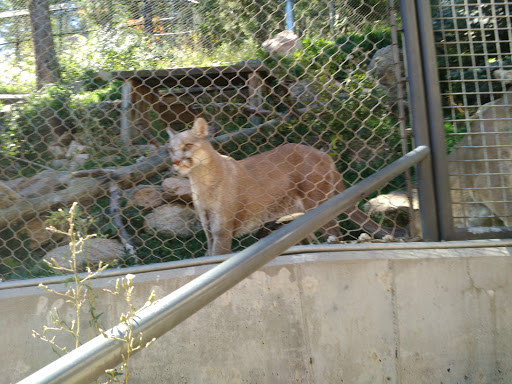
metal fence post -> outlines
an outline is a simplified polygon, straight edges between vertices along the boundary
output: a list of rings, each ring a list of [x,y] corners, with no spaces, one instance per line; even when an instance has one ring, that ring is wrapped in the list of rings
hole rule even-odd
[[[437,212],[440,236],[441,240],[448,240],[452,239],[454,231],[449,182],[448,161],[444,128],[440,87],[437,64],[437,58],[435,50],[430,3],[416,0],[417,8],[419,35],[424,72],[424,79],[426,99],[426,105],[428,116],[428,126],[430,134],[430,143],[435,181],[435,188],[437,207]]]
[[[401,10],[405,41],[405,52],[407,61],[409,89],[409,98],[415,146],[425,145],[430,147],[429,118],[427,111],[427,98],[425,88],[421,47],[419,41],[418,23],[416,3],[406,0],[401,0]],[[440,241],[437,203],[436,199],[432,157],[429,157],[417,165],[417,176],[419,191],[421,219],[423,228],[423,238],[427,241]]]

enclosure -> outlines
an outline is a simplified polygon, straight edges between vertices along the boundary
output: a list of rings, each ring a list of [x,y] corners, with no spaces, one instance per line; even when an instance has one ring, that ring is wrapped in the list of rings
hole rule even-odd
[[[336,219],[341,236],[328,239],[312,225],[303,244],[310,244],[307,253],[329,248],[335,253],[356,245],[401,244],[415,248],[426,242],[453,241],[454,247],[477,240],[489,240],[486,245],[511,246],[505,239],[512,238],[512,100],[509,89],[512,81],[512,7],[507,1],[449,0],[408,2],[343,0],[293,1],[246,0],[235,2],[221,0],[125,1],[0,1],[0,51],[3,74],[0,85],[0,288],[7,291],[44,282],[64,282],[71,273],[90,273],[106,262],[108,275],[165,270],[186,261],[201,266],[212,236],[195,210],[203,199],[179,171],[168,149],[169,131],[185,132],[199,116],[208,121],[209,140],[216,152],[240,161],[292,143],[316,148],[331,158],[347,189],[374,176],[415,149],[428,148],[429,155],[385,185],[367,192],[355,207],[357,214],[340,214]],[[232,253],[247,249],[308,210],[303,208],[259,221],[259,229],[233,238]],[[74,254],[69,244],[86,237],[84,252]],[[263,191],[273,189],[269,177],[256,183]],[[231,188],[216,196],[238,200]]]

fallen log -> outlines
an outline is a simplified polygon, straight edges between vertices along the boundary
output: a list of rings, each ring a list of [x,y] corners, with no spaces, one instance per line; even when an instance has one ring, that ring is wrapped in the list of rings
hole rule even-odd
[[[9,199],[13,200],[17,200],[21,198],[21,197],[19,194],[6,184],[0,181],[0,193],[2,193],[6,195]]]
[[[69,206],[74,202],[78,202],[82,204],[87,204],[92,200],[108,195],[111,181],[115,181],[123,189],[132,188],[139,183],[151,177],[168,169],[172,164],[167,148],[163,148],[154,155],[139,163],[117,169],[111,169],[105,174],[98,177],[91,178],[75,177],[70,180],[66,188],[55,192],[43,195],[19,200],[13,205],[7,208],[0,210],[0,229],[4,228],[21,220],[28,220],[45,212]],[[80,172],[72,176],[81,176],[94,174],[95,169],[88,172]]]
[[[67,188],[53,193],[25,199],[17,200],[16,204],[4,209],[0,210],[0,230],[21,220],[27,221],[37,216],[42,213],[71,205],[75,201],[83,203],[84,199],[89,199],[103,194],[108,187],[108,180],[102,179],[86,179],[78,183],[73,183]]]

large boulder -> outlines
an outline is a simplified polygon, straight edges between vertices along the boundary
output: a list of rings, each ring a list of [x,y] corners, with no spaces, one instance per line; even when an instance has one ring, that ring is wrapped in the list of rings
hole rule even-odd
[[[392,227],[396,225],[403,226],[407,226],[409,234],[413,237],[417,236],[421,236],[422,230],[419,209],[419,198],[417,189],[413,189],[411,201],[405,191],[393,191],[387,194],[379,195],[365,203],[363,208],[369,215],[374,217],[379,220],[383,219],[391,221],[385,224]],[[409,209],[412,201],[412,211]],[[413,217],[410,217],[411,213]]]
[[[167,204],[159,207],[149,214],[145,216],[145,232],[152,234],[157,234],[168,237],[172,236],[191,237],[202,228],[195,211],[191,206],[186,204],[175,203],[173,204]]]
[[[292,30],[286,30],[279,33],[275,36],[266,40],[262,45],[263,49],[271,55],[283,56],[287,56],[293,54],[294,52],[303,48],[303,46],[298,37]]]
[[[127,192],[126,195],[128,198],[128,205],[146,208],[156,208],[165,204],[166,203],[180,203],[187,204],[192,202],[192,194],[189,180],[182,177],[173,177],[164,179],[161,186],[153,185],[140,185]]]
[[[36,217],[23,224],[19,231],[23,235],[27,236],[29,240],[28,245],[32,250],[39,248],[51,242],[57,242],[63,239],[64,235],[60,233],[54,232],[47,229],[48,225],[45,221],[47,217]]]
[[[376,196],[364,204],[364,210],[370,214],[374,214],[391,215],[396,213],[397,211],[408,212],[410,206],[410,202],[407,193],[404,191],[392,191],[390,193]],[[419,209],[418,193],[415,188],[413,192],[412,202],[414,211]]]
[[[373,56],[368,67],[369,71],[378,82],[379,86],[385,91],[387,96],[385,101],[388,106],[392,107],[398,102],[398,84],[395,72],[395,60],[393,56],[393,47],[390,45],[377,50]]]
[[[155,208],[160,206],[164,204],[165,202],[163,198],[163,188],[159,186],[149,185],[141,185],[134,188],[127,193],[128,197],[127,205],[134,206],[138,206],[144,208]]]
[[[171,177],[163,180],[162,184],[163,192],[164,192],[163,197],[165,200],[170,202],[176,200],[188,203],[192,202],[192,194],[191,189],[190,182],[187,178],[179,177]]]
[[[93,268],[99,265],[99,261],[112,265],[118,260],[123,259],[125,255],[125,250],[122,244],[115,240],[99,238],[91,238],[85,242],[82,252],[76,255],[77,259],[77,271],[81,272],[85,271],[87,266]],[[72,259],[69,245],[65,245],[56,248],[47,253],[42,259],[53,264],[52,257],[60,266],[68,268],[71,266],[70,262]]]
[[[64,188],[71,182],[71,176],[69,172],[49,170],[45,170],[29,178],[20,178],[7,182],[6,184],[23,198],[27,198],[36,197],[55,192]]]

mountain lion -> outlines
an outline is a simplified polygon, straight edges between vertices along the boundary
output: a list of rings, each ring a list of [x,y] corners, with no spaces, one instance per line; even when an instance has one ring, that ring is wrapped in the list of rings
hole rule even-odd
[[[170,153],[173,159],[173,166],[181,175],[187,175],[190,181],[194,204],[207,238],[209,256],[230,253],[233,238],[252,232],[260,227],[265,223],[293,213],[304,212],[316,207],[344,189],[343,180],[330,156],[312,147],[298,144],[285,144],[269,151],[238,161],[230,157],[219,154],[208,141],[208,128],[205,119],[197,118],[192,129],[178,133],[168,129],[170,138],[169,145]],[[383,231],[361,211],[354,207],[348,214],[351,220],[365,227],[370,233],[382,235]],[[336,220],[332,220],[323,229],[324,234],[339,238],[341,234]]]

